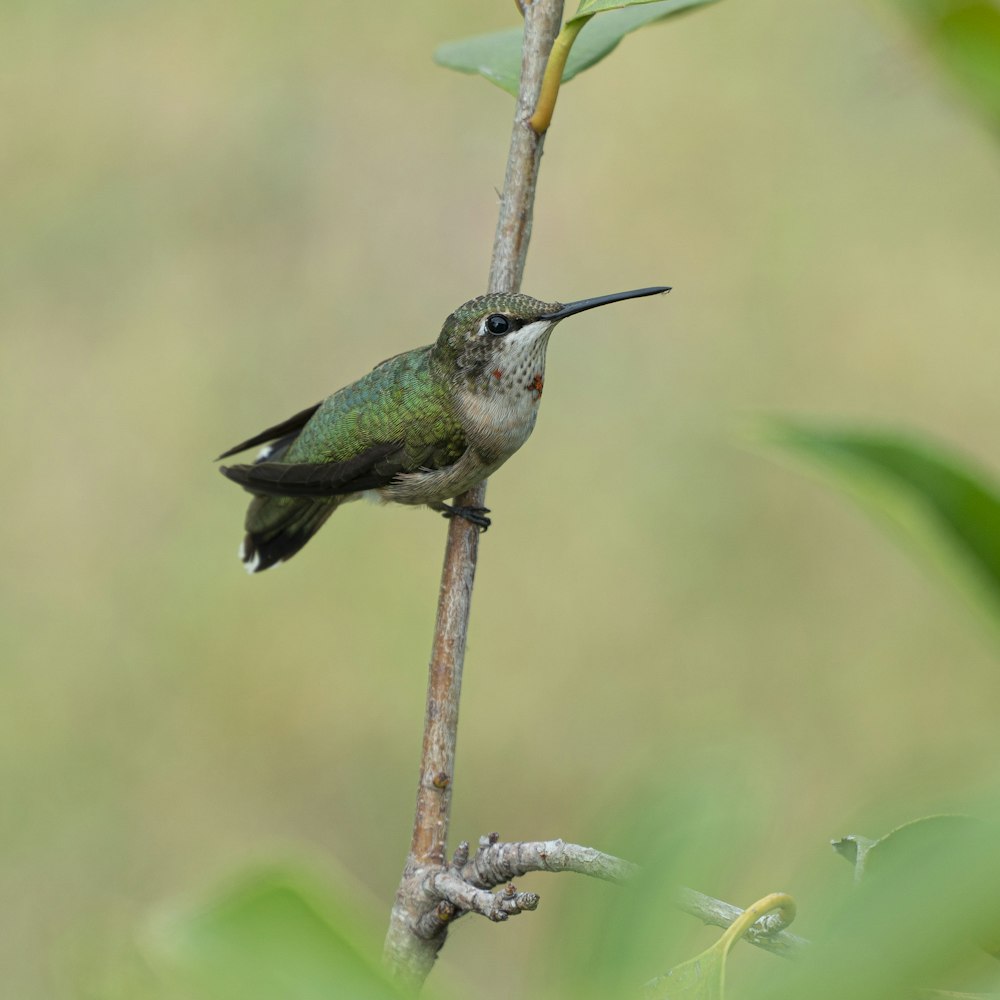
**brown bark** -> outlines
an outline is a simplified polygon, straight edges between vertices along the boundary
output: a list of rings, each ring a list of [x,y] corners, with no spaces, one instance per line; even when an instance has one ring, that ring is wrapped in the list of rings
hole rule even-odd
[[[424,736],[411,848],[396,895],[383,957],[393,976],[419,990],[444,942],[449,912],[427,877],[444,870],[453,785],[461,685],[472,592],[478,553],[479,529],[461,518],[452,519],[449,526],[429,673]],[[489,278],[489,291],[518,291],[530,239],[535,187],[544,139],[527,124],[536,105],[548,56],[562,20],[562,0],[539,0],[524,4],[525,26],[520,90],[517,102]],[[459,506],[484,507],[485,481],[457,500]],[[427,938],[428,918],[437,933]],[[441,917],[435,925],[433,913]]]

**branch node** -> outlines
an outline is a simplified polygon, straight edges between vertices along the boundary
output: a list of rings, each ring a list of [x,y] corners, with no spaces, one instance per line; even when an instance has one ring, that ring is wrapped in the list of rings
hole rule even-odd
[[[444,790],[450,785],[451,781],[450,776],[444,771],[440,771],[432,778],[432,783],[434,787],[440,790]]]
[[[432,941],[443,938],[449,924],[458,913],[457,909],[449,900],[441,900],[434,908],[422,914],[414,924],[414,934],[419,938],[426,941]]]

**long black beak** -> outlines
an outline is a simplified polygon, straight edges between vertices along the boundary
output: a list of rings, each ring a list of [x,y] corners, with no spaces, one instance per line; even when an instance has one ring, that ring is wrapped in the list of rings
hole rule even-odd
[[[559,320],[584,311],[611,303],[633,298],[656,295],[671,291],[670,286],[656,286],[595,297],[581,300],[563,305],[555,312],[549,314],[542,318],[553,320]]]

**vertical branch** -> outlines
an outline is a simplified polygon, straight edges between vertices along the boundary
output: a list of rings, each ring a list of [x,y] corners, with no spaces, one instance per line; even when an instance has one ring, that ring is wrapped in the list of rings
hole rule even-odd
[[[449,525],[430,668],[421,773],[411,853],[418,859],[438,863],[443,862],[448,829],[461,682],[473,584],[478,555],[479,529],[462,518],[453,518]],[[544,138],[535,134],[528,124],[537,100],[548,54],[561,21],[562,3],[542,0],[525,7],[525,38],[520,92],[515,115],[491,263],[488,291],[517,291],[520,287],[530,238],[535,188]],[[486,487],[485,480],[456,500],[459,506],[484,507]]]
[[[444,940],[446,916],[442,916],[441,932],[430,939],[417,932],[418,921],[434,903],[423,886],[429,868],[444,864],[449,826],[462,675],[473,584],[478,553],[479,529],[459,517],[449,523],[429,675],[424,733],[414,825],[409,857],[398,889],[385,944],[385,961],[395,976],[418,988],[426,977]],[[535,185],[544,139],[527,124],[536,106],[547,59],[561,23],[563,0],[524,0],[523,9],[525,22],[521,78],[489,277],[489,291],[518,291],[530,238]],[[485,481],[456,500],[462,506],[484,506]]]
[[[530,127],[529,122],[537,103],[548,58],[562,20],[563,0],[536,0],[524,6],[525,28],[521,80],[493,249],[489,281],[489,291],[517,291],[520,287],[531,233],[535,188],[544,139]]]

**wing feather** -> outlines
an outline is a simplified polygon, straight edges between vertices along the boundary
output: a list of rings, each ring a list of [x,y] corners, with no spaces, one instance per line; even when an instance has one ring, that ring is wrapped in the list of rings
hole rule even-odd
[[[259,496],[296,497],[331,497],[355,493],[387,485],[401,472],[407,470],[405,450],[401,442],[377,443],[349,459],[338,462],[304,463],[265,462],[249,465],[222,466],[220,472],[252,493]]]
[[[316,412],[322,404],[317,403],[282,422],[264,431],[223,452],[216,460],[220,460],[253,447],[293,435],[300,431]]]

